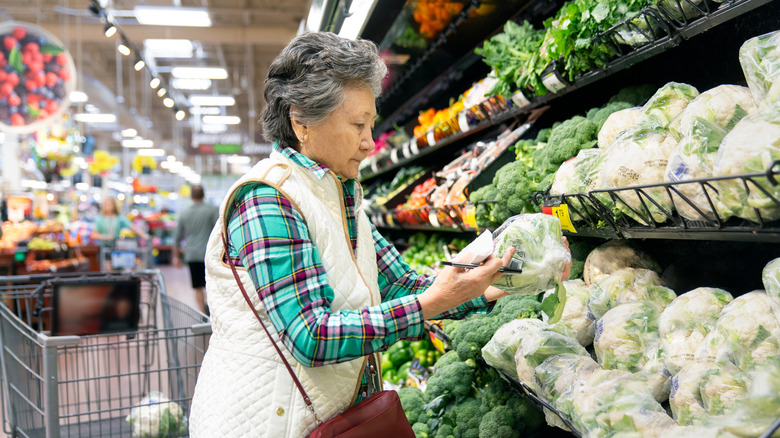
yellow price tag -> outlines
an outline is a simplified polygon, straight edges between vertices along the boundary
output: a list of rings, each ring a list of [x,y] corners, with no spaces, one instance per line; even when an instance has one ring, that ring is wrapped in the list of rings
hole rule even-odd
[[[556,205],[546,206],[543,207],[543,213],[558,217],[561,223],[561,229],[571,232],[576,234],[576,230],[570,218],[567,204],[561,203],[560,205]]]
[[[443,341],[438,338],[431,332],[429,332],[429,336],[433,345],[439,352],[444,353],[446,352],[445,347]]]
[[[462,215],[462,219],[465,225],[470,228],[475,229],[479,229],[477,224],[475,215],[476,209],[476,205],[470,205],[464,209]]]

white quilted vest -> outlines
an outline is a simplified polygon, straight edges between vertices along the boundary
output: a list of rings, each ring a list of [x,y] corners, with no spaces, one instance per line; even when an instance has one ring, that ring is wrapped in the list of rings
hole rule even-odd
[[[193,438],[238,437],[303,437],[316,428],[316,422],[267,336],[251,311],[237,286],[230,267],[223,263],[223,246],[221,238],[236,191],[242,185],[253,182],[262,182],[274,187],[295,205],[306,221],[310,235],[319,253],[329,283],[334,291],[334,299],[330,306],[332,311],[353,310],[381,303],[378,289],[376,255],[369,221],[361,208],[362,190],[358,185],[356,196],[357,230],[357,251],[354,257],[349,240],[340,183],[332,172],[319,179],[310,171],[296,164],[275,150],[268,159],[263,160],[234,184],[221,206],[219,219],[209,239],[206,256],[207,293],[211,316],[213,333],[198,377],[191,409],[190,433]],[[321,421],[325,421],[344,411],[354,403],[365,365],[365,358],[319,367],[305,367],[295,360],[274,332],[274,338],[305,388]],[[254,305],[270,330],[275,331],[255,291],[255,286],[245,269],[237,267],[241,279]]]

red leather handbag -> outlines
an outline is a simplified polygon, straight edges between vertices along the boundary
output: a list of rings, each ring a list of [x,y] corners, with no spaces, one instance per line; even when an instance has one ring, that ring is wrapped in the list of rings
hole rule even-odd
[[[289,363],[274,340],[264,322],[253,305],[241,281],[232,259],[228,255],[227,259],[237,283],[247,303],[268,336],[302,396],[307,407],[314,415],[318,425],[306,438],[374,438],[382,436],[390,436],[396,438],[415,438],[415,435],[405,415],[397,392],[392,390],[379,391],[333,418],[323,423],[319,419],[311,401]],[[372,353],[368,359],[368,365],[374,379],[379,378]],[[228,246],[226,236],[222,234],[223,243],[228,254]],[[378,386],[369,378],[369,391]]]

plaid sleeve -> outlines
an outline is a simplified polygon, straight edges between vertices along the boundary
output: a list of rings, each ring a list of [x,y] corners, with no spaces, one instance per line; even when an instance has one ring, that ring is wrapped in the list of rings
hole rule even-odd
[[[412,270],[408,264],[404,262],[398,250],[384,238],[372,223],[372,232],[376,250],[379,275],[379,286],[384,301],[397,299],[401,297],[406,297],[424,292],[435,280],[435,276],[422,275]],[[441,314],[432,319],[460,319],[472,313],[487,313],[491,307],[486,299],[482,296]]]
[[[304,219],[291,203],[274,189],[265,185],[257,185],[241,196],[230,217],[229,230],[232,257],[249,272],[259,296],[284,344],[297,360],[306,366],[318,366],[347,361],[384,349],[401,338],[419,338],[424,332],[422,314],[418,300],[413,296],[403,297],[353,311],[332,311],[330,307],[335,293],[329,284],[318,252],[310,236]]]

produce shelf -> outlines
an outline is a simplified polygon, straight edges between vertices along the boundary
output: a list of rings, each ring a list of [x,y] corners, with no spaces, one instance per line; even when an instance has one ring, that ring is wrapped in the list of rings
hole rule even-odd
[[[718,205],[716,185],[725,183],[744,191],[746,197],[752,193],[761,196],[765,202],[771,203],[771,210],[780,211],[780,198],[776,195],[780,177],[780,160],[776,160],[765,172],[731,176],[725,176],[611,189],[595,190],[585,194],[551,195],[547,193],[537,194],[534,199],[537,203],[541,198],[546,208],[553,209],[564,203],[578,220],[574,221],[576,234],[568,231],[569,235],[615,238],[748,241],[765,242],[780,242],[780,220],[765,218],[767,209],[746,208],[745,211],[755,215],[755,221],[733,218],[727,219]],[[664,223],[656,223],[654,216],[664,218]],[[680,207],[686,210],[686,218],[678,212]],[[698,216],[695,221],[689,218],[694,215]],[[692,198],[692,194],[697,195],[698,201]]]

